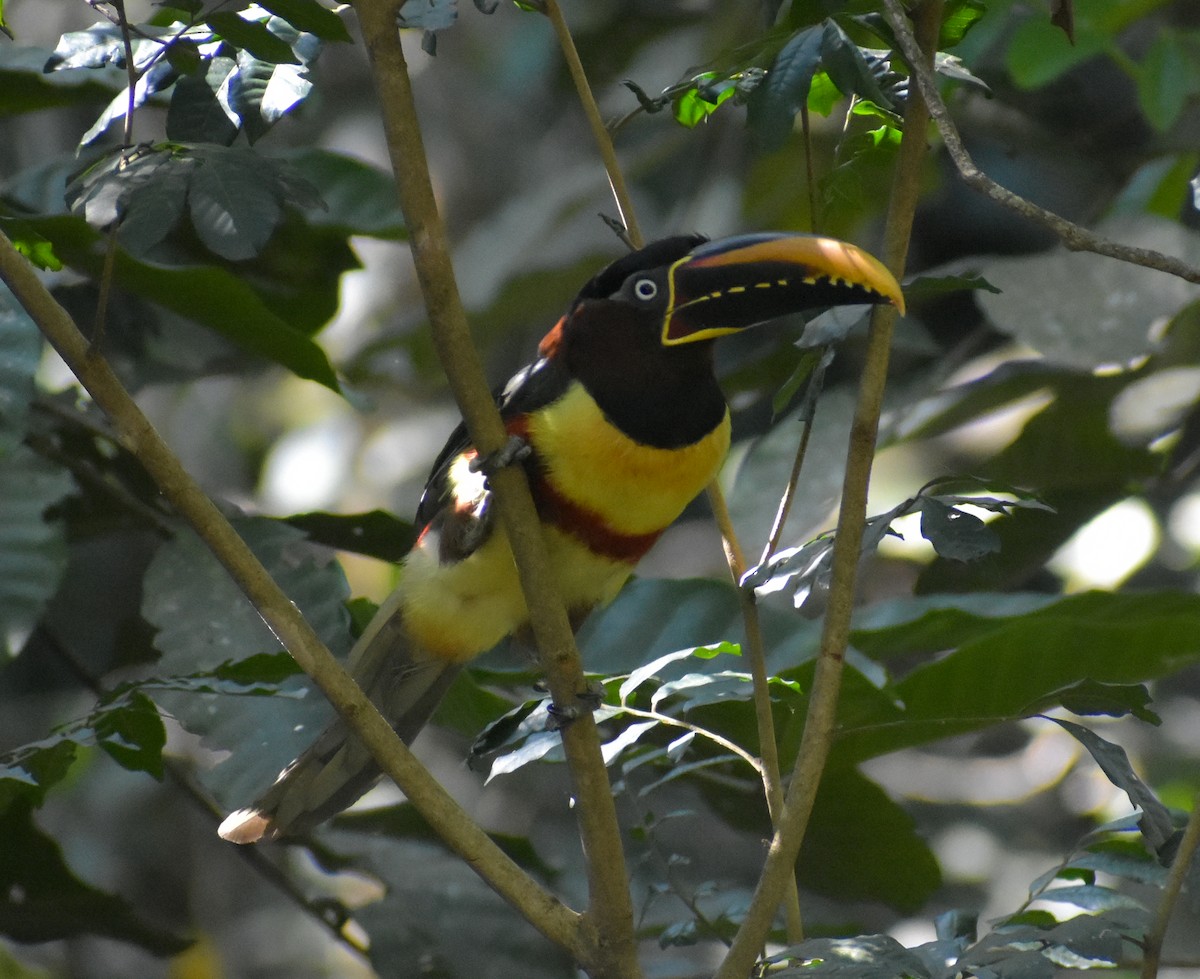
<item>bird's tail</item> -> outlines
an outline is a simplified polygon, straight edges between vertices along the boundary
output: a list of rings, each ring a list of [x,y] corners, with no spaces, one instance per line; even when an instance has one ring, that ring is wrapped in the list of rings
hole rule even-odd
[[[217,829],[220,836],[230,842],[245,844],[305,832],[351,805],[378,781],[381,771],[363,744],[339,716],[318,737],[315,742],[282,771],[272,786],[253,804],[230,814]],[[352,675],[406,743],[410,744],[428,720],[459,671],[459,664],[440,659],[415,646],[404,633],[398,593],[384,603],[350,654],[348,665]]]

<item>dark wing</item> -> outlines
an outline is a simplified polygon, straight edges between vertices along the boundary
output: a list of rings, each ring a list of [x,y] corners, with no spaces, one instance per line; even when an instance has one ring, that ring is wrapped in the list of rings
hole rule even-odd
[[[417,508],[416,525],[423,528],[422,535],[432,532],[439,534],[438,550],[443,561],[460,560],[478,547],[490,535],[492,523],[491,494],[482,475],[466,476],[466,466],[477,454],[463,422],[453,431],[436,459]],[[564,366],[555,358],[541,358],[514,375],[504,386],[493,393],[503,419],[507,422],[550,404],[565,392],[571,381]]]

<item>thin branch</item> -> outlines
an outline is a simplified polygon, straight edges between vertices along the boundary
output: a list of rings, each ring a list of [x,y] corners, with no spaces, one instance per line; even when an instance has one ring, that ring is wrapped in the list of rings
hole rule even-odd
[[[360,0],[355,4],[382,110],[385,132],[416,271],[429,315],[434,344],[474,443],[483,456],[499,449],[508,438],[471,338],[454,276],[447,240],[433,191],[407,67],[396,25],[398,0]],[[633,913],[616,810],[592,713],[585,710],[563,730],[564,749],[574,784],[578,824],[587,862],[590,902],[585,924],[564,942],[561,935],[553,937],[570,950],[593,977],[631,979],[638,975]],[[502,524],[514,555],[548,687],[556,704],[571,711],[587,687],[571,627],[545,554],[544,540],[523,468],[506,466],[490,478]],[[527,904],[520,910],[528,916],[535,910]]]
[[[567,948],[580,947],[579,916],[538,885],[500,849],[414,757],[370,701],[329,652],[314,631],[209,498],[179,462],[122,385],[108,363],[88,343],[65,309],[46,290],[33,268],[0,231],[0,277],[113,424],[122,445],[136,457],[178,514],[188,521],[304,671],[312,679],[422,815],[463,859],[550,939]]]
[[[543,0],[542,9],[551,22],[599,151],[619,210],[630,240],[638,249],[645,243],[612,141],[592,92],[571,33],[557,0]]]
[[[749,974],[770,930],[774,914],[794,870],[833,737],[844,657],[848,640],[860,547],[866,515],[866,503],[896,311],[893,307],[876,307],[872,314],[862,378],[852,426],[833,559],[830,593],[805,725],[780,824],[775,833],[751,905],[731,949],[716,974],[716,979],[741,979]],[[885,231],[884,261],[899,279],[904,267],[926,145],[927,111],[921,98],[909,99]],[[919,22],[920,49],[933,54],[941,18],[942,0],[927,0],[913,13]]]
[[[885,15],[894,33],[901,51],[910,66],[922,99],[927,106],[950,156],[965,183],[1000,204],[1050,229],[1069,250],[1091,252],[1167,273],[1200,284],[1200,268],[1153,250],[1124,245],[1097,234],[1031,202],[999,184],[978,168],[966,148],[937,89],[932,71],[919,57],[919,48],[907,24],[899,0],[884,0]]]
[[[1147,936],[1141,972],[1141,979],[1156,979],[1159,970],[1162,950],[1168,925],[1193,859],[1200,844],[1200,792],[1193,797],[1192,811],[1175,857],[1150,931]]]
[[[631,242],[639,248],[644,243],[611,136],[601,117],[571,34],[556,0],[544,0],[542,7],[553,24],[607,173]],[[754,699],[763,767],[764,789],[772,822],[779,816],[783,801],[782,782],[765,663],[765,652],[759,619],[752,597],[739,590],[739,597],[747,638],[747,649],[755,691]],[[736,586],[746,569],[746,563],[719,484],[715,481],[706,489],[722,538],[731,575]],[[798,942],[803,934],[797,890],[793,881],[788,902],[788,936]]]
[[[763,773],[760,761],[740,746],[715,732],[695,724],[663,714],[622,705],[618,710],[628,715],[654,721],[661,724],[686,730],[713,742],[738,757],[748,765],[761,777]]]

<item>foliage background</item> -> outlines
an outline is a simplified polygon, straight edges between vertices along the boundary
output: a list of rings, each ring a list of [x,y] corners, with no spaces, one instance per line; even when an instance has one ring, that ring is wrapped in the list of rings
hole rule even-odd
[[[964,907],[987,917],[1017,909],[1036,875],[1061,861],[1092,826],[1128,811],[1128,803],[1061,728],[1044,721],[974,722],[1023,713],[1023,675],[1045,690],[1058,663],[1064,683],[1090,672],[1126,684],[1168,675],[1153,690],[1162,725],[1099,721],[1105,737],[1125,744],[1164,799],[1185,807],[1196,786],[1196,548],[1196,290],[1156,274],[1054,249],[1048,235],[967,191],[941,160],[930,165],[909,272],[976,273],[1000,290],[917,295],[900,335],[871,513],[885,512],[943,473],[976,475],[1037,493],[1055,512],[1023,507],[994,525],[1003,548],[968,564],[934,556],[914,521],[867,566],[856,646],[866,657],[847,692],[849,716],[879,717],[897,690],[914,710],[921,675],[938,733],[973,732],[933,741],[928,730],[847,750],[871,781],[847,769],[810,846],[806,912],[815,931],[888,931],[910,943],[931,939],[934,913]],[[74,893],[76,919],[105,934],[7,948],[12,970],[43,968],[54,974],[350,975],[369,968],[213,832],[214,820],[178,781],[197,779],[228,808],[271,777],[320,718],[316,698],[236,698],[194,692],[274,683],[259,676],[209,677],[154,697],[171,714],[169,754],[191,764],[160,783],[117,764],[131,743],[152,759],[154,729],[123,701],[107,721],[88,684],[191,673],[272,647],[220,574],[185,536],[163,543],[169,523],[123,457],[95,447],[68,394],[49,396],[17,431],[38,453],[4,444],[0,559],[41,561],[40,598],[4,591],[3,748],[45,739],[53,725],[85,717],[107,754],[89,747],[28,822],[12,804],[7,837],[34,854],[39,826],[81,881],[123,901]],[[112,297],[106,348],[172,446],[213,495],[250,514],[410,512],[431,459],[457,418],[440,381],[386,181],[313,155],[314,146],[385,166],[377,112],[360,49],[331,42],[313,65],[314,94],[258,144],[310,176],[330,206],[289,212],[272,254],[239,273],[289,283],[278,302],[318,335],[348,397],[268,366],[222,336],[121,294]],[[1194,196],[1200,79],[1196,14],[1187,3],[1107,3],[1079,9],[1073,49],[1035,8],[996,2],[955,51],[994,94],[956,88],[953,111],[980,165],[1004,184],[1069,217],[1197,262]],[[582,280],[621,247],[594,214],[613,205],[547,23],[505,6],[488,18],[466,8],[429,58],[409,36],[426,141],[474,330],[497,381],[521,365]],[[331,878],[299,852],[279,857],[304,894],[333,894],[374,934],[373,967],[397,975],[569,974],[569,969],[400,811],[384,826],[403,846],[342,826],[324,842],[373,871]],[[625,772],[622,810],[633,826],[633,880],[646,911],[648,956],[664,976],[703,972],[713,953],[711,934],[732,922],[757,870],[766,823],[744,782],[681,779],[642,799],[650,767]],[[640,113],[620,130],[617,143],[648,233],[811,227],[801,135],[785,133],[773,149],[732,102],[693,129]],[[699,504],[641,568],[645,580],[584,634],[589,666],[613,674],[685,646],[739,639],[736,604],[725,580],[717,537]],[[607,115],[636,108],[625,77],[652,94],[763,34],[756,4],[567,4],[576,43]],[[568,898],[582,888],[562,772],[531,765],[488,784],[461,764],[472,736],[497,709],[487,694],[465,687],[420,751],[487,827],[525,842]],[[763,331],[720,355],[741,441],[725,478],[738,527],[752,552],[764,537],[797,440],[793,416],[773,423],[771,396],[795,366],[794,331]],[[64,87],[64,105],[19,113],[17,47],[5,43],[6,139],[0,151],[6,218],[26,208],[56,212],[75,147],[120,80]],[[889,135],[813,116],[821,230],[874,246],[886,194]],[[353,594],[380,600],[392,581],[388,563],[342,553],[342,574],[287,524],[250,520],[241,525],[336,647],[349,637],[342,603]],[[788,542],[802,542],[830,525],[856,372],[857,339],[842,345],[827,381]],[[3,16],[21,45],[44,45],[95,20],[83,3],[8,0]],[[783,595],[765,609],[775,668],[798,671],[816,636]],[[68,380],[6,310],[4,365],[19,378],[38,361],[44,390],[61,391]],[[69,272],[54,279],[60,296],[88,323],[95,289]],[[488,663],[485,678],[511,687],[527,671],[519,652]],[[744,734],[730,705],[695,703],[696,718]],[[406,528],[392,521],[365,532],[375,548],[394,547]],[[1094,586],[1119,590],[1121,603],[1100,595],[1054,605],[1053,596]],[[138,139],[161,135],[162,109],[138,111]],[[961,654],[940,674],[916,670],[946,648]],[[201,940],[176,958],[150,955],[171,951],[178,934]],[[1172,952],[1184,964],[1200,951],[1185,939]],[[882,669],[908,687],[873,687]],[[780,694],[784,721],[801,704]],[[154,13],[129,3],[131,21]]]

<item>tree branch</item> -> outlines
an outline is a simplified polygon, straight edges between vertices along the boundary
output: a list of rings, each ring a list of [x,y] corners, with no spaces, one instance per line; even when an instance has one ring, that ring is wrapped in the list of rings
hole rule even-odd
[[[1154,979],[1158,974],[1165,935],[1175,906],[1194,857],[1200,844],[1200,792],[1194,796],[1192,811],[1176,854],[1150,931],[1147,936],[1141,971],[1141,979]]]
[[[909,28],[898,0],[884,0],[885,15],[894,33],[900,49],[911,69],[922,99],[928,107],[948,153],[965,183],[1000,204],[1050,229],[1069,250],[1091,252],[1171,274],[1191,282],[1200,283],[1200,268],[1153,250],[1124,245],[1097,234],[1031,202],[999,184],[978,168],[967,151],[940,95],[931,69],[921,61],[914,36]]]
[[[336,661],[300,613],[201,488],[184,469],[122,385],[106,361],[88,343],[66,311],[44,287],[32,266],[20,255],[7,237],[0,231],[0,276],[98,405],[110,417],[121,443],[137,458],[178,514],[188,521],[304,671],[313,680],[431,826],[492,887],[519,909],[546,937],[571,950],[586,951],[588,946],[581,941],[580,917],[539,886],[497,846],[414,757],[362,691]]]
[[[749,974],[770,930],[777,907],[795,867],[833,737],[844,657],[848,639],[869,484],[889,359],[892,329],[897,315],[895,308],[878,306],[873,310],[862,378],[851,431],[834,551],[830,594],[803,735],[782,814],[747,916],[715,979],[740,979]],[[903,273],[926,145],[927,110],[921,98],[909,99],[885,231],[884,261],[898,278]],[[931,60],[941,20],[942,0],[926,0],[915,10],[922,49]]]
[[[433,192],[407,68],[396,25],[397,0],[360,0],[355,4],[380,100],[388,146],[417,274],[429,315],[435,347],[474,443],[483,457],[501,448],[507,437],[471,338],[452,268],[446,236]],[[632,908],[615,805],[600,749],[599,735],[591,711],[584,711],[563,730],[563,744],[577,799],[576,812],[587,865],[590,900],[585,948],[577,938],[568,945],[591,976],[629,979],[638,975]],[[546,557],[542,533],[523,469],[509,466],[490,477],[500,518],[515,558],[549,690],[556,704],[572,709],[587,686],[574,637]]]

